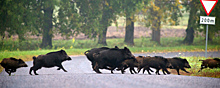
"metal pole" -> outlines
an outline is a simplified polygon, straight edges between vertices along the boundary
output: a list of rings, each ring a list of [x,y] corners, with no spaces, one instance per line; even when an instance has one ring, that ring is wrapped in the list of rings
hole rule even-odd
[[[206,30],[206,40],[205,53],[205,58],[207,58],[207,50],[208,38],[208,25],[207,23]]]

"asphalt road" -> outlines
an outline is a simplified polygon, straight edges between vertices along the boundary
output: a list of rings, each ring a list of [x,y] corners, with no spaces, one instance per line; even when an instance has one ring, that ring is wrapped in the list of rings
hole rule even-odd
[[[12,76],[8,76],[8,74],[4,71],[0,73],[0,88],[145,88],[200,88],[220,88],[220,79],[218,78],[202,77],[193,76],[173,75],[156,75],[152,73],[152,75],[144,74],[141,73],[137,74],[131,74],[127,69],[125,74],[121,74],[119,71],[115,71],[114,70],[115,74],[111,74],[110,71],[106,70],[102,70],[100,71],[104,74],[97,74],[93,71],[91,67],[91,63],[87,60],[85,56],[71,56],[72,60],[70,61],[66,61],[62,63],[64,67],[68,72],[65,72],[61,70],[57,70],[56,71],[57,67],[49,68],[43,68],[37,71],[38,75],[32,75],[32,76],[28,74],[29,70],[32,65],[32,61],[26,62],[29,66],[25,68],[21,68],[17,69],[17,72],[12,74]],[[191,53],[187,52],[184,52],[180,53],[151,53],[139,54],[135,54],[135,56],[141,55],[146,56],[153,56],[157,55],[166,57],[187,56],[204,56],[204,52],[195,52]],[[220,57],[220,52],[209,52],[208,55],[210,57]]]

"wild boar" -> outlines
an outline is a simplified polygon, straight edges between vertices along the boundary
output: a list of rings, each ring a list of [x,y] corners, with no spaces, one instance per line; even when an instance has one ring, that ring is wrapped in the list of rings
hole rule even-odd
[[[109,66],[112,74],[113,72],[113,71],[116,67],[120,67],[121,63],[125,60],[130,59],[135,59],[134,55],[133,55],[127,47],[124,47],[124,49],[110,49],[101,51],[98,53],[93,54],[93,55],[95,59],[96,63],[94,67],[95,72],[100,73],[102,73],[98,70],[101,69],[103,69],[108,66],[108,68]]]
[[[215,68],[220,68],[220,59],[219,58],[216,58],[212,59],[200,60],[198,61],[202,61],[201,67],[199,71],[197,72],[203,71],[201,70],[208,67],[212,69]]]
[[[10,77],[11,73],[16,72],[16,69],[22,67],[28,67],[28,66],[22,59],[18,59],[11,57],[9,58],[4,58],[0,64],[1,64],[1,66],[5,68],[5,70],[9,75]]]
[[[64,50],[59,50],[61,51],[47,53],[46,55],[40,55],[37,57],[34,56],[33,59],[33,65],[30,69],[29,74],[32,75],[31,73],[33,69],[34,70],[34,74],[37,75],[38,75],[36,72],[37,70],[42,68],[43,67],[49,68],[52,67],[56,66],[59,67],[57,70],[61,69],[65,72],[67,72],[63,67],[61,63],[64,61],[68,60],[72,60],[71,59]]]
[[[125,69],[126,70],[129,66],[130,70],[129,68],[131,74],[133,74],[133,72],[137,74],[137,73],[134,68],[134,67],[138,67],[138,64],[142,62],[144,57],[145,56],[137,56],[139,57],[135,57],[135,60],[131,59],[126,60],[121,63],[123,65],[120,67],[121,68],[117,70],[122,70],[123,73]],[[153,72],[150,68],[149,70],[152,72]]]
[[[94,71],[94,66],[96,62],[95,61],[93,55],[95,53],[99,53],[100,51],[109,49],[111,48],[106,47],[103,47],[99,48],[94,48],[90,50],[88,50],[85,52],[83,53],[85,54],[87,58],[92,64],[91,64]],[[119,49],[116,45],[115,48],[115,49]],[[106,67],[104,67],[107,69],[110,69]]]
[[[186,73],[190,73],[184,69],[187,68],[191,68],[191,67],[186,59],[183,59],[179,57],[175,57],[171,58],[167,58],[170,63],[171,63],[172,67],[172,68],[169,69],[176,69],[176,70],[178,74],[179,75],[180,75],[179,70],[180,69],[186,72]]]
[[[166,75],[165,72],[168,74],[170,74],[170,72],[165,68],[170,67],[171,67],[171,65],[166,58],[156,56],[154,57],[144,57],[142,61],[141,60],[141,64],[140,62],[138,68],[138,74],[143,67],[144,69],[143,70],[143,74],[146,69],[148,73],[148,74],[152,74],[148,71],[150,71],[150,67],[157,69],[156,70],[156,74],[159,75],[160,75],[159,72],[160,69],[162,69],[164,75]]]
[[[129,66],[130,70],[129,68],[131,74],[132,74],[134,73],[132,72],[137,73],[134,68],[134,67],[138,67],[138,63],[136,59],[129,59],[125,60],[122,62],[120,67],[118,67],[120,68],[116,70],[122,70],[122,75],[125,71],[123,70],[126,70]]]

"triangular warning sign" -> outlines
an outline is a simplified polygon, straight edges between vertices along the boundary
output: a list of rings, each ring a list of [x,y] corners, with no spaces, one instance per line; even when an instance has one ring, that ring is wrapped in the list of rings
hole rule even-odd
[[[200,1],[202,4],[203,8],[204,8],[207,15],[209,16],[209,15],[218,1],[219,0],[200,0]]]

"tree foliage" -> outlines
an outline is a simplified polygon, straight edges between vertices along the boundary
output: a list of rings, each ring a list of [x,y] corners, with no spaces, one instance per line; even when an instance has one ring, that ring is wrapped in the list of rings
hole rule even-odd
[[[162,26],[161,23],[165,24],[169,23],[171,25],[178,25],[179,19],[177,18],[182,16],[182,15],[181,11],[182,7],[179,1],[180,0],[151,0],[148,5],[145,6],[142,10],[143,12],[146,16],[146,18],[145,18],[147,21],[146,25],[151,27],[152,31],[152,41],[155,41],[160,44],[160,30]]]
[[[30,2],[33,0],[18,0],[20,1],[14,0],[1,0],[0,3],[1,3],[0,10],[0,19],[1,17],[0,24],[0,35],[4,37],[6,36],[5,33],[7,32],[9,36],[12,35],[17,34],[19,36],[19,40],[21,41],[24,40],[24,35],[26,32],[30,32],[32,30],[28,30],[34,28],[31,25],[31,23],[32,21],[29,22],[29,20],[31,20],[34,13],[29,9],[30,7],[29,1]]]

